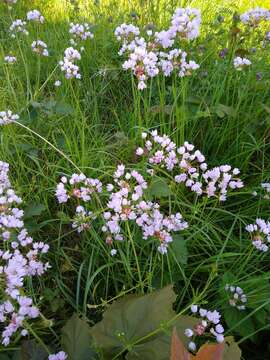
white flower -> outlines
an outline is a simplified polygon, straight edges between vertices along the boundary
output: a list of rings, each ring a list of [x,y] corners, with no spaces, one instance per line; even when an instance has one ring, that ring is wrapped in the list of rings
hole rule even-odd
[[[140,147],[136,149],[136,155],[140,156],[143,155],[144,151],[142,147],[141,149]]]
[[[60,80],[56,80],[54,84],[56,88],[57,87],[60,87],[61,85],[61,81]]]
[[[9,55],[4,57],[4,61],[10,64],[12,64],[16,62],[17,60],[18,59],[14,56]]]
[[[233,64],[236,70],[240,71],[244,69],[243,68],[251,65],[251,61],[249,59],[240,57],[238,56],[239,57],[235,57],[233,61]]]
[[[185,330],[184,334],[188,337],[192,337],[194,333],[193,332],[191,329],[185,329]]]
[[[47,57],[49,55],[46,43],[40,40],[35,40],[37,41],[33,41],[31,45],[32,51],[38,54],[39,55]]]
[[[196,352],[196,344],[195,343],[191,341],[191,342],[188,343],[188,349],[194,352],[195,350]]]
[[[30,21],[35,21],[41,23],[41,24],[44,23],[44,18],[38,10],[32,10],[27,13],[27,20]]]
[[[5,125],[13,122],[18,120],[19,119],[19,115],[17,114],[13,114],[11,110],[6,110],[8,111],[1,111],[0,114],[0,125]]]
[[[111,256],[115,256],[117,254],[117,250],[116,249],[112,249],[110,252]]]

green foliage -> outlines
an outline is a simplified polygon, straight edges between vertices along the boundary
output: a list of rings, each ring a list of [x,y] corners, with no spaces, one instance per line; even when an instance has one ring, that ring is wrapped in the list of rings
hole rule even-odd
[[[100,329],[100,337],[108,340],[108,351],[115,353],[124,349],[127,345],[114,332],[123,331],[128,341],[132,343],[173,316],[171,304],[175,299],[171,288],[163,290],[172,297],[165,304],[154,325],[149,317],[155,311],[150,304],[153,289],[175,281],[177,292],[175,307],[178,311],[194,301],[221,310],[227,334],[237,336],[243,351],[243,358],[256,360],[269,357],[268,339],[270,306],[269,279],[269,253],[261,254],[251,248],[250,240],[245,231],[245,225],[254,222],[255,217],[270,218],[269,200],[252,196],[252,192],[260,190],[260,183],[270,180],[269,44],[264,44],[262,39],[267,29],[266,24],[245,30],[235,15],[256,6],[270,7],[267,0],[237,2],[228,0],[181,2],[181,6],[197,6],[202,10],[203,24],[200,37],[194,42],[182,42],[182,50],[186,51],[201,65],[197,73],[184,79],[157,77],[144,92],[137,91],[134,78],[122,69],[123,58],[118,55],[119,45],[113,34],[115,27],[124,22],[132,23],[144,29],[147,24],[155,24],[157,31],[167,26],[177,2],[132,0],[76,1],[42,0],[26,1],[18,0],[10,12],[0,0],[0,111],[9,109],[20,114],[20,121],[29,131],[13,124],[0,129],[0,159],[9,163],[13,186],[24,199],[26,224],[34,240],[48,243],[51,251],[43,257],[50,262],[51,268],[39,281],[26,283],[25,292],[31,294],[45,317],[53,326],[45,326],[46,321],[35,321],[33,326],[36,335],[46,343],[54,340],[68,317],[75,311],[83,317],[72,320],[85,331],[72,333],[70,326],[67,338],[72,340],[67,349],[75,345],[76,335],[86,342],[80,347],[91,354],[91,339],[87,341],[86,318],[98,324],[92,330]],[[175,235],[168,254],[162,257],[156,252],[156,243],[143,241],[141,232],[131,229],[131,234],[124,233],[126,241],[117,243],[118,256],[111,257],[101,229],[103,222],[78,235],[70,225],[76,203],[68,207],[56,205],[55,187],[62,175],[70,175],[79,169],[91,178],[99,177],[105,183],[110,179],[116,165],[121,163],[144,172],[145,162],[135,155],[135,146],[140,144],[140,132],[155,129],[169,136],[179,145],[186,140],[192,143],[205,154],[211,167],[221,163],[239,167],[245,186],[239,193],[229,197],[225,204],[213,199],[201,200],[182,187],[173,185],[173,180],[162,172],[154,175],[148,189],[149,197],[154,201],[158,201],[168,213],[180,212],[190,225],[181,235]],[[71,22],[91,22],[94,26],[94,39],[87,41],[80,65],[82,81],[67,81],[57,65],[69,43],[68,27]],[[123,355],[130,359],[168,359],[171,332],[165,326],[157,335],[135,345]],[[7,32],[12,19],[25,18],[27,10],[38,8],[46,18],[45,25],[29,24],[30,36],[12,40]],[[243,287],[248,299],[247,310],[241,313],[229,306],[224,287],[227,282]],[[48,44],[50,55],[47,59],[38,58],[31,52],[31,42],[39,38]],[[231,63],[235,54],[247,56],[253,65],[246,71],[236,73]],[[121,306],[116,302],[105,312],[103,321],[99,323],[101,306],[122,295]],[[8,54],[16,55],[18,62],[10,66],[1,61]],[[142,288],[149,297],[149,302],[138,295],[123,295],[140,292]],[[227,46],[229,50],[228,56],[221,58],[218,53]],[[104,325],[108,318],[112,323],[112,336]],[[180,338],[184,318],[176,324]],[[233,342],[227,351],[240,353]],[[60,78],[62,86],[55,89],[54,82]],[[129,311],[130,301],[138,313]],[[112,314],[123,314],[127,317],[122,318]],[[16,346],[20,346],[21,339],[17,338]],[[97,206],[98,213],[104,210]],[[13,352],[7,356],[12,360]],[[234,356],[229,352],[228,360]]]
[[[69,319],[65,325],[62,330],[61,343],[63,349],[66,353],[70,359],[77,360],[90,360],[96,358],[96,354],[92,347],[91,342],[91,335],[90,328],[86,321],[81,319],[76,314],[72,314],[74,315]]]

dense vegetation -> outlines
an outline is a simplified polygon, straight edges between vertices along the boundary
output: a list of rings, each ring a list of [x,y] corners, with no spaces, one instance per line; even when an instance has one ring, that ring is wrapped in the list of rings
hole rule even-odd
[[[8,1],[0,1],[0,125],[0,182],[1,286],[0,325],[3,332],[15,310],[6,310],[10,296],[20,309],[23,296],[31,298],[34,306],[27,304],[23,321],[14,331],[8,343],[3,334],[0,359],[35,359],[27,351],[40,351],[38,359],[63,349],[74,359],[83,360],[97,357],[91,349],[80,355],[72,356],[67,347],[71,330],[77,327],[95,339],[90,341],[106,359],[167,359],[163,352],[147,355],[142,348],[136,357],[129,348],[116,345],[105,346],[106,336],[97,332],[101,327],[138,332],[142,338],[176,314],[189,316],[192,303],[220,314],[226,337],[233,336],[242,351],[242,359],[265,359],[269,357],[270,275],[268,243],[270,239],[270,14],[268,1],[165,1],[60,0]],[[27,272],[18,276],[23,283],[10,285],[7,266],[13,259],[5,251],[16,252],[16,239],[23,227],[38,244],[38,253],[25,253],[27,235],[18,240],[27,261],[41,259],[39,264],[27,265]],[[130,294],[147,295],[133,305],[137,314],[142,309],[140,321],[147,320],[151,326],[141,331],[129,311]],[[192,344],[185,342],[185,330],[194,328],[194,316],[176,325],[179,336],[192,352],[196,352]],[[175,13],[176,8],[200,9],[190,14],[185,28],[176,32],[180,15]],[[11,226],[9,217],[13,207],[25,210]],[[169,337],[149,346],[169,351]],[[199,346],[208,340],[222,342],[218,332],[199,341]],[[105,325],[100,321],[106,308],[112,309],[111,321],[104,316]],[[14,194],[7,191],[12,187],[23,200],[22,205]],[[154,303],[160,296],[164,304],[164,309]],[[26,339],[35,339],[35,345],[26,345]],[[129,319],[127,323],[116,320],[122,317]],[[152,311],[147,301],[154,301]],[[21,346],[26,352],[19,356]],[[41,13],[29,13],[36,8]],[[182,52],[169,53],[174,48]],[[264,10],[253,10],[260,5]],[[13,23],[20,18],[24,23]],[[176,25],[171,20],[174,13]],[[120,27],[124,23],[133,25]]]

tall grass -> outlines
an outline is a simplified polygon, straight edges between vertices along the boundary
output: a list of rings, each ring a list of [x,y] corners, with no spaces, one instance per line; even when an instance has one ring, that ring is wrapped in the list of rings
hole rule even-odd
[[[264,50],[256,41],[256,34],[251,34],[248,41],[235,40],[230,30],[233,26],[233,14],[257,6],[269,6],[266,1],[160,1],[70,1],[45,0],[41,1],[21,1],[10,11],[0,4],[0,57],[13,52],[18,58],[17,65],[0,64],[0,110],[10,109],[20,114],[22,127],[15,124],[1,128],[0,158],[10,164],[13,184],[31,210],[39,204],[45,205],[44,210],[36,216],[27,218],[26,224],[34,238],[49,242],[51,249],[49,259],[52,267],[47,276],[38,284],[39,292],[32,294],[40,305],[45,318],[53,320],[54,328],[58,329],[73,311],[88,315],[90,319],[99,319],[103,305],[128,292],[145,292],[175,282],[178,295],[177,309],[197,299],[213,308],[221,306],[224,301],[219,292],[224,273],[232,272],[240,284],[249,284],[251,298],[256,288],[257,279],[263,276],[267,283],[270,277],[269,254],[259,254],[251,245],[244,227],[258,217],[270,219],[269,201],[253,197],[251,192],[259,188],[261,182],[270,180],[269,104],[270,58],[269,47]],[[141,239],[140,232],[129,227],[125,229],[128,240],[119,247],[119,256],[112,258],[108,253],[102,234],[94,228],[80,236],[68,224],[64,214],[73,215],[73,209],[61,208],[57,204],[54,193],[61,174],[71,175],[79,169],[89,176],[107,180],[120,162],[133,166],[143,167],[134,157],[135,146],[141,144],[140,132],[155,128],[169,135],[179,145],[186,140],[193,143],[206,155],[211,166],[226,162],[240,168],[246,187],[231,196],[223,206],[215,200],[197,201],[187,192],[175,186],[166,206],[174,212],[179,210],[190,225],[183,235],[187,245],[188,261],[181,263],[172,250],[164,258],[158,254],[154,245],[145,244]],[[167,25],[176,6],[197,6],[202,10],[203,22],[201,35],[189,49],[200,65],[200,70],[191,77],[180,79],[176,76],[168,79],[161,76],[152,80],[145,92],[140,92],[132,75],[123,71],[121,67],[122,59],[117,55],[118,45],[113,34],[115,27],[124,21],[143,26],[153,23],[159,28]],[[80,64],[83,81],[66,81],[57,65],[69,43],[68,25],[70,21],[90,21],[93,25],[94,38],[87,45]],[[31,36],[12,40],[6,32],[12,19],[24,17],[29,9],[39,8],[47,22],[42,26],[31,25]],[[246,72],[235,73],[231,60],[238,48],[256,48],[256,52],[248,54],[253,64]],[[50,55],[48,59],[35,57],[29,44],[38,37],[48,44]],[[230,54],[224,59],[219,59],[218,52],[225,47],[230,47]],[[264,302],[269,306],[270,300],[262,290],[257,311]],[[245,343],[261,328],[265,330],[265,323],[246,334]],[[46,330],[41,326],[37,333],[41,336],[51,333],[50,325]],[[55,88],[53,84],[60,78],[63,86]],[[224,16],[224,22],[217,22],[218,15]],[[255,80],[258,72],[262,75],[262,80]],[[235,334],[237,329],[227,329]]]

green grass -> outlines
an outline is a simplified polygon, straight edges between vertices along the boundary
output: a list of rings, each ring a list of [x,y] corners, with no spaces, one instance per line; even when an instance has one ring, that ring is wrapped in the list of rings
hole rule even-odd
[[[53,329],[57,332],[73,311],[86,315],[93,322],[100,318],[103,303],[129,292],[149,291],[175,282],[178,296],[177,310],[197,300],[209,308],[223,308],[226,300],[220,293],[223,274],[231,271],[237,285],[248,288],[247,296],[255,299],[252,317],[262,308],[270,309],[270,280],[269,252],[263,255],[254,249],[244,228],[258,217],[268,220],[270,215],[269,201],[253,197],[250,193],[260,187],[261,182],[270,180],[270,92],[270,47],[263,49],[258,40],[260,34],[256,32],[233,39],[231,31],[234,11],[242,12],[257,5],[267,7],[267,1],[160,1],[74,1],[74,6],[67,1],[48,0],[31,2],[19,0],[9,13],[5,5],[0,5],[0,110],[10,109],[20,114],[21,122],[27,129],[14,124],[0,128],[0,159],[9,163],[13,186],[23,198],[25,206],[45,205],[45,209],[40,215],[26,219],[26,224],[35,239],[47,242],[50,246],[49,260],[52,267],[31,291],[45,318],[52,320],[53,327],[46,328],[41,322],[34,331],[45,341]],[[180,211],[190,226],[182,235],[187,243],[188,258],[186,265],[176,259],[173,251],[163,257],[157,253],[155,244],[141,243],[139,230],[132,227],[124,229],[130,241],[119,244],[119,256],[111,258],[98,225],[82,235],[78,235],[64,219],[64,213],[72,217],[75,207],[59,206],[54,195],[56,186],[62,174],[70,175],[79,169],[87,175],[105,182],[109,180],[116,165],[122,162],[133,168],[144,169],[145,163],[134,158],[135,145],[140,143],[140,131],[155,128],[170,136],[179,145],[185,140],[191,142],[205,155],[210,166],[226,163],[239,168],[246,187],[233,193],[223,206],[216,200],[195,200],[192,194],[180,187],[172,186],[172,196],[162,200],[162,205],[174,212]],[[201,36],[187,48],[201,68],[185,79],[156,77],[144,92],[136,90],[136,80],[121,68],[122,59],[117,54],[119,46],[112,32],[122,22],[133,22],[140,26],[154,23],[159,29],[167,25],[174,10],[179,5],[198,7],[202,10],[203,22]],[[69,43],[68,25],[70,21],[89,21],[93,26],[94,39],[87,42],[80,64],[83,81],[66,81],[57,65]],[[242,336],[236,328],[227,327],[228,334],[234,334],[244,350],[243,359],[266,359],[270,349],[260,350],[269,333],[268,324],[258,322]],[[26,11],[37,8],[45,15],[46,22],[43,26],[31,25],[30,36],[11,40],[7,31],[12,19],[25,17]],[[234,70],[231,60],[239,47],[249,52],[247,56],[252,62],[251,68],[239,73]],[[35,57],[29,45],[38,37],[46,42],[51,53],[48,59]],[[8,52],[18,57],[16,65],[6,65],[1,61]],[[224,47],[230,47],[229,55],[222,61],[217,54]],[[253,354],[253,341],[263,357]],[[54,81],[61,78],[62,86],[55,89]],[[217,23],[217,15],[224,15],[224,23]],[[255,80],[258,72],[262,74],[262,80]],[[222,105],[226,106],[224,115],[220,113]],[[252,47],[256,48],[256,53],[249,53]],[[256,285],[263,276],[262,286]],[[139,15],[137,20],[132,17],[132,13]],[[100,75],[100,70],[105,70],[105,76]],[[53,101],[59,105],[56,110]]]

